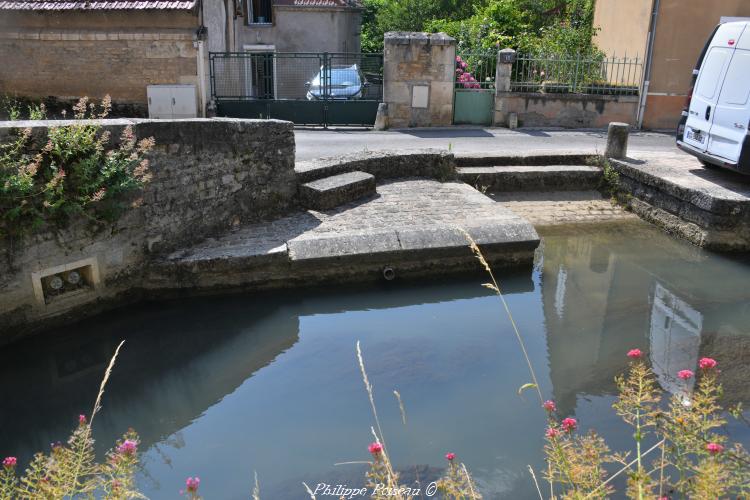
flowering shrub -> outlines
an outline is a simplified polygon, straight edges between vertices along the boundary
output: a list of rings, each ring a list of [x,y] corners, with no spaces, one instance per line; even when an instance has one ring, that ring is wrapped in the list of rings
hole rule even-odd
[[[663,396],[652,370],[643,362],[641,350],[633,349],[626,354],[632,359],[628,372],[616,378],[619,396],[613,407],[619,416],[634,428],[635,455],[611,453],[604,440],[592,431],[583,437],[574,434],[577,424],[574,419],[567,418],[557,425],[552,405],[544,404],[548,412],[550,423],[546,433],[547,442],[545,450],[548,466],[547,479],[562,490],[561,498],[606,498],[614,492],[610,481],[622,473],[627,474],[627,498],[649,498],[668,499],[667,492],[687,498],[746,498],[750,491],[750,455],[740,444],[726,445],[727,437],[717,432],[726,422],[722,417],[723,410],[718,403],[722,390],[718,380],[717,361],[711,358],[702,358],[699,362],[700,373],[695,391],[689,396],[675,394],[665,408],[661,403]],[[677,378],[686,381],[697,375],[691,370],[685,369],[676,373]],[[623,468],[606,479],[606,464],[620,464]],[[641,447],[648,435],[657,443],[645,451]],[[659,452],[650,467],[646,463],[646,456],[653,451]]]
[[[23,474],[18,474],[17,467],[18,463],[16,457],[7,457],[3,460],[0,475],[0,499],[7,500],[22,498],[72,498],[80,496],[114,499],[146,498],[136,490],[134,476],[138,465],[137,446],[139,441],[138,436],[133,430],[129,430],[106,455],[102,463],[96,463],[91,428],[85,418],[79,418],[79,424],[66,443],[52,443],[49,454],[37,453]]]
[[[153,138],[137,141],[131,127],[126,127],[117,146],[110,146],[110,133],[102,130],[101,124],[82,120],[105,118],[111,109],[111,103],[108,97],[98,107],[83,97],[74,107],[75,124],[50,127],[46,143],[41,148],[33,143],[31,129],[23,129],[14,140],[0,145],[0,235],[19,235],[48,222],[61,225],[72,216],[82,215],[97,223],[114,221],[127,206],[124,196],[143,187],[151,178],[148,161],[145,156],[154,146]]]
[[[461,56],[456,56],[456,78],[457,84],[462,86],[467,89],[480,89],[481,85],[471,73],[466,62],[462,60]]]

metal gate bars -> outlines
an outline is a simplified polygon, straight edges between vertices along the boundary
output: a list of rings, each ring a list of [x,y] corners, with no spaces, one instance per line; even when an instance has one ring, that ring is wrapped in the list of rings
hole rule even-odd
[[[281,119],[304,125],[359,125],[370,126],[374,124],[378,106],[383,97],[383,54],[244,52],[211,52],[209,56],[212,97],[217,105],[217,114],[221,116],[245,118]]]

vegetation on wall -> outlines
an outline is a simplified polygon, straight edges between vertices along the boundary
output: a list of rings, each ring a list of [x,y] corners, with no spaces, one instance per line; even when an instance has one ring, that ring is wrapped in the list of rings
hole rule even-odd
[[[575,54],[592,55],[599,52],[592,43],[593,27],[594,0],[364,0],[362,43],[363,51],[382,51],[383,34],[389,31],[412,31],[445,32],[458,40],[459,52],[477,52],[509,47],[530,54]]]
[[[102,129],[100,122],[90,120],[106,118],[112,105],[108,97],[98,106],[83,98],[73,108],[75,123],[50,127],[45,145],[36,144],[30,127],[22,129],[13,140],[0,144],[0,237],[19,235],[33,230],[47,222],[61,228],[72,216],[83,216],[94,222],[113,222],[132,202],[128,203],[127,194],[140,189],[150,180],[149,163],[145,156],[155,146],[153,137],[138,142],[131,127],[125,128],[117,144],[111,144],[111,133]],[[33,118],[44,118],[44,107],[29,111]]]

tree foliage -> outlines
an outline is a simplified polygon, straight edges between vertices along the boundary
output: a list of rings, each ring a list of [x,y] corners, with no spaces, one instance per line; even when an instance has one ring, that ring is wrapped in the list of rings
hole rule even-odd
[[[597,51],[592,43],[594,0],[364,0],[362,46],[364,51],[375,51],[382,50],[383,33],[390,31],[412,31],[445,32],[458,40],[458,47],[460,52],[477,52],[509,47],[531,54],[566,54],[577,53],[588,54]]]

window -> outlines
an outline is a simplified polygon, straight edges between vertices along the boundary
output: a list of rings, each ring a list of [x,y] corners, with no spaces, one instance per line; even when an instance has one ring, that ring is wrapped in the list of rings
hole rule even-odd
[[[269,24],[273,22],[272,15],[272,0],[248,0],[248,22],[251,24]]]

